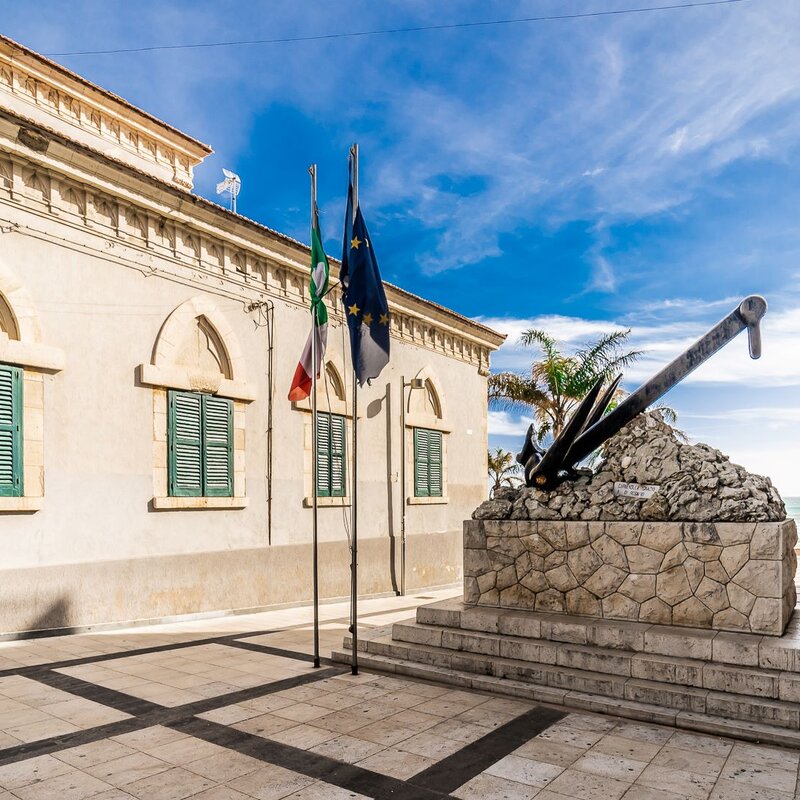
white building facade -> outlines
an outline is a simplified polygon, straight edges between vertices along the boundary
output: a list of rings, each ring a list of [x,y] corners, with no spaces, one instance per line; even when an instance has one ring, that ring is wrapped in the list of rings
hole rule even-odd
[[[0,634],[305,602],[311,598],[311,404],[288,402],[286,396],[309,326],[308,247],[192,194],[192,170],[211,152],[208,147],[10,40],[0,38]],[[461,523],[486,494],[487,380],[490,353],[504,340],[501,334],[388,284],[392,336],[390,364],[372,385],[359,392],[359,568],[363,595],[399,591],[403,562],[407,590],[455,582],[461,577]],[[319,444],[320,596],[331,598],[348,594],[353,409],[346,327],[338,294],[332,294],[328,354],[318,396],[322,435]]]

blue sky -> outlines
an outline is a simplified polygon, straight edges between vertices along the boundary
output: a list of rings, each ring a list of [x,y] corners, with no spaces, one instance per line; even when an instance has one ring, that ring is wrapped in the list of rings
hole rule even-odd
[[[633,327],[633,343],[648,352],[625,379],[632,389],[751,293],[763,293],[771,304],[764,326],[764,358],[750,362],[742,337],[665,398],[679,413],[679,423],[693,438],[711,442],[754,471],[770,474],[785,495],[800,495],[800,470],[796,469],[800,421],[800,5],[796,0],[747,0],[731,5],[585,19],[225,49],[62,57],[57,60],[213,146],[216,152],[196,173],[196,191],[211,197],[223,165],[242,175],[241,213],[307,241],[307,165],[317,161],[323,230],[331,253],[338,254],[348,145],[357,139],[362,150],[361,199],[386,279],[490,324],[510,336],[494,361],[495,368],[525,369],[533,354],[515,343],[522,329],[545,326],[570,346],[617,326]],[[23,3],[0,0],[2,32],[43,53],[257,38],[271,38],[616,9],[652,4],[619,0],[529,0],[494,2],[266,2],[89,1]],[[491,442],[515,450],[526,425],[524,418],[495,411],[490,415]]]

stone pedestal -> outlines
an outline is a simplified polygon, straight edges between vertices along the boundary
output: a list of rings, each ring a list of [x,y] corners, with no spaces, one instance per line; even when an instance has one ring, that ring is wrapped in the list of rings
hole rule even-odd
[[[796,529],[794,521],[747,523],[679,522],[613,522],[502,520],[470,520],[464,523],[464,601],[469,604],[719,630],[740,631],[778,636],[783,633],[795,605]]]

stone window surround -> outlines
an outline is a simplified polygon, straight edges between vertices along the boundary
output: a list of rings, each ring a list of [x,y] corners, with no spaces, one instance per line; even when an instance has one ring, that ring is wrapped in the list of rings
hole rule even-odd
[[[152,386],[153,406],[153,488],[152,509],[157,511],[186,510],[238,509],[246,508],[250,502],[245,490],[245,440],[246,428],[245,405],[255,399],[255,390],[247,383],[244,358],[235,333],[214,301],[206,296],[198,295],[181,304],[172,311],[159,332],[150,364],[140,364],[137,370],[140,384]],[[202,391],[233,400],[233,497],[172,497],[168,491],[168,390],[191,391]],[[198,317],[203,317],[214,330],[225,351],[226,360],[230,365],[231,375],[199,375],[189,368],[174,363],[180,344],[188,326],[195,325]]]
[[[407,393],[403,400],[406,406],[405,423],[405,472],[411,490],[406,497],[406,505],[444,505],[449,503],[448,488],[448,441],[452,428],[446,416],[445,396],[441,385],[433,372],[426,365],[413,377],[421,379],[430,386],[438,400],[440,415],[419,413],[411,411],[412,392],[418,391],[407,386],[402,390]],[[423,428],[442,432],[442,495],[433,497],[418,497],[414,495],[414,428]],[[404,495],[407,491],[407,487],[402,487]]]
[[[327,393],[324,388],[324,382],[319,381],[317,387],[317,411],[345,417],[346,423],[346,436],[345,455],[347,483],[345,497],[317,497],[317,508],[339,507],[350,507],[351,502],[349,477],[352,473],[352,427],[353,422],[352,399],[344,379],[344,365],[340,356],[329,348],[325,355],[321,371],[324,376],[329,368],[333,369],[343,388],[344,398],[338,397],[331,386]],[[312,454],[313,444],[311,410],[311,397],[302,400],[292,402],[293,409],[304,413],[303,426],[303,448],[304,496],[301,503],[304,508],[313,508]]]
[[[57,373],[64,368],[64,354],[61,349],[44,344],[39,318],[29,294],[8,268],[0,262],[0,302],[4,303],[13,318],[18,339],[11,339],[5,331],[0,331],[0,361],[23,368],[23,495],[16,497],[0,497],[0,512],[34,512],[44,508],[44,375]]]

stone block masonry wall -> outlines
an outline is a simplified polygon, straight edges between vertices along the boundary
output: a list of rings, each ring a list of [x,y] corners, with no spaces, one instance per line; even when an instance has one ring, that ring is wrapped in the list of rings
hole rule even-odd
[[[637,522],[494,520],[471,520],[464,522],[464,601],[476,605],[562,613],[604,618],[773,635],[782,634],[795,605],[796,522]]]

